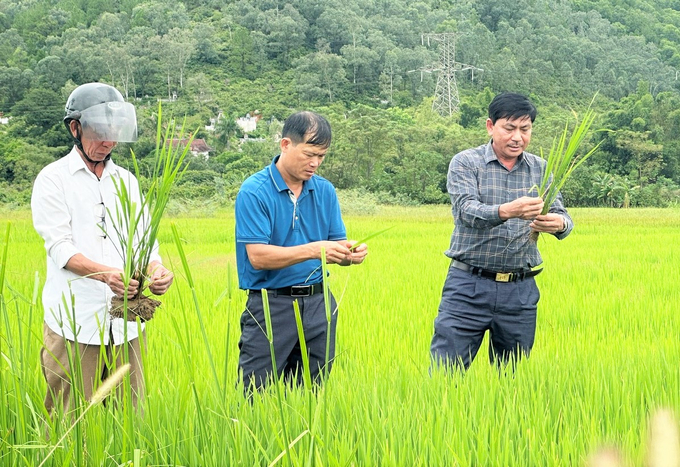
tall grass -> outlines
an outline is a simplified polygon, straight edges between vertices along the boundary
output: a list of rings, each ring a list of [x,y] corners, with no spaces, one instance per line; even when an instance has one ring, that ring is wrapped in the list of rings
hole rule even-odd
[[[617,452],[625,465],[644,465],[649,456],[650,417],[661,407],[668,408],[676,428],[680,414],[680,348],[678,341],[680,292],[674,272],[680,259],[680,250],[668,246],[680,243],[680,210],[571,209],[577,228],[564,242],[547,237],[541,249],[548,268],[537,279],[541,288],[536,343],[530,358],[520,362],[513,377],[499,375],[486,360],[483,349],[465,376],[429,372],[429,345],[448,262],[442,253],[448,246],[451,224],[448,206],[383,210],[380,216],[350,216],[345,219],[351,237],[361,238],[390,224],[395,227],[371,240],[371,254],[360,268],[329,267],[331,288],[340,301],[335,367],[318,393],[287,387],[280,404],[274,388],[246,402],[237,372],[239,321],[246,295],[237,290],[234,268],[234,221],[231,211],[207,219],[172,219],[184,250],[185,269],[170,228],[160,229],[161,253],[177,276],[160,312],[148,326],[147,389],[143,417],[134,420],[132,437],[123,427],[130,415],[113,404],[97,405],[86,413],[81,423],[83,444],[77,445],[72,431],[44,465],[74,465],[77,449],[85,465],[199,465],[203,466],[292,464],[284,450],[290,447],[295,465],[465,465],[542,466],[584,465],[604,445]],[[27,216],[13,216],[10,234],[0,237],[0,252],[8,251],[0,266],[4,272],[0,331],[0,464],[11,466],[39,465],[55,443],[44,438],[45,415],[42,407],[45,385],[39,366],[42,326],[39,299],[34,304],[35,271],[44,276],[44,249]],[[53,441],[64,435],[70,426],[71,416],[58,415]],[[289,437],[284,442],[282,414]],[[8,217],[0,217],[3,233]]]

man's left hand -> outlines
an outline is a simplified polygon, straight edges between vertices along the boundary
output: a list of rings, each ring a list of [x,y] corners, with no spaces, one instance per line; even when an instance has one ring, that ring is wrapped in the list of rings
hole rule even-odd
[[[342,265],[361,264],[364,260],[368,253],[368,248],[366,244],[362,243],[357,245],[357,241],[347,241],[347,247],[350,248],[350,253],[347,261],[343,261]]]
[[[170,287],[174,279],[174,274],[157,261],[153,261],[149,266],[148,271],[150,273],[149,284],[149,290],[156,295],[163,295]]]
[[[555,233],[562,232],[567,228],[566,219],[562,215],[554,213],[548,213],[544,215],[538,215],[529,225],[532,231],[536,232]]]

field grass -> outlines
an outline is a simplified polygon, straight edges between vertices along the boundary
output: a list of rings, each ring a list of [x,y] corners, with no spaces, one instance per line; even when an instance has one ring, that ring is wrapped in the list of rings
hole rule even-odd
[[[663,406],[680,415],[680,210],[572,209],[576,230],[562,242],[544,234],[539,241],[546,269],[537,278],[541,292],[536,342],[531,358],[520,363],[514,375],[499,375],[488,363],[485,344],[466,376],[429,372],[429,344],[448,261],[444,255],[453,226],[448,207],[383,208],[373,216],[345,216],[349,237],[358,239],[390,226],[394,227],[369,241],[370,254],[362,267],[331,267],[331,288],[340,301],[337,359],[329,380],[315,395],[301,388],[286,390],[281,409],[273,388],[246,403],[237,382],[239,319],[246,299],[236,282],[233,214],[227,211],[210,218],[167,218],[160,234],[165,264],[175,271],[176,282],[148,327],[147,394],[142,417],[113,404],[93,407],[44,465],[172,465],[201,466],[244,465],[364,465],[561,466],[584,465],[589,455],[601,446],[615,446],[631,466],[644,464],[650,414]],[[0,212],[0,262],[8,223],[10,232],[0,312],[0,465],[39,465],[59,438],[46,439],[42,403],[45,387],[39,364],[43,320],[38,290],[44,282],[45,252],[26,212]],[[171,223],[180,235],[194,286],[190,286],[173,239]],[[71,417],[65,417],[52,428],[63,434],[71,427]]]

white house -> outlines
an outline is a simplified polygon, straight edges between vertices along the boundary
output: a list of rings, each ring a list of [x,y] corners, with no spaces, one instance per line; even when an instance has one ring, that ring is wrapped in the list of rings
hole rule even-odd
[[[255,131],[257,127],[257,123],[261,118],[261,114],[256,110],[252,116],[250,112],[244,117],[240,117],[235,121],[244,133],[251,133]]]

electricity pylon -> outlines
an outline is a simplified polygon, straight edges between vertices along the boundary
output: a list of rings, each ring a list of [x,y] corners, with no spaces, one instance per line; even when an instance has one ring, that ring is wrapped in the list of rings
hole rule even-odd
[[[474,71],[484,71],[471,65],[460,63],[455,60],[456,46],[455,48],[456,33],[430,33],[421,35],[421,40],[424,46],[426,38],[429,47],[431,41],[435,42],[439,44],[439,63],[437,67],[425,67],[421,68],[421,72],[428,72],[437,71],[439,72],[432,109],[443,116],[449,116],[458,111],[460,102],[455,73],[468,70],[472,70],[472,78],[474,81]]]

